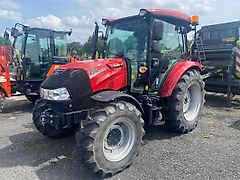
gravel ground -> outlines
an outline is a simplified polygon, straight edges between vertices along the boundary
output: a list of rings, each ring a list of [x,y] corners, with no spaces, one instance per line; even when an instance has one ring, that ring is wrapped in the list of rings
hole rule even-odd
[[[119,180],[144,179],[211,179],[240,179],[240,157],[239,153],[240,147],[239,141],[240,137],[240,111],[237,104],[231,109],[225,108],[225,97],[218,95],[208,95],[206,104],[201,117],[199,125],[193,132],[179,136],[168,132],[164,126],[147,128],[143,146],[142,146],[139,154],[131,167],[121,173],[109,179]],[[81,154],[78,154],[74,136],[58,140],[51,140],[44,137],[36,131],[31,121],[31,116],[32,104],[22,97],[15,97],[8,100],[7,104],[6,113],[0,114],[0,180],[19,179],[76,179],[85,180],[98,178],[89,172],[81,162]]]

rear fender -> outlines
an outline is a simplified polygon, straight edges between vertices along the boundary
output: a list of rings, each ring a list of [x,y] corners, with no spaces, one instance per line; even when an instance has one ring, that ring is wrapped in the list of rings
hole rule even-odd
[[[144,111],[140,103],[132,96],[128,94],[120,92],[121,91],[104,91],[99,93],[92,95],[94,96],[91,96],[92,99],[98,102],[106,102],[104,103],[108,102],[113,101],[117,99],[123,100],[132,104],[135,105],[138,110],[139,110],[143,115]]]
[[[202,66],[199,62],[193,61],[181,61],[176,64],[175,65],[170,72],[167,77],[164,83],[163,84],[162,88],[160,90],[160,97],[168,97],[172,95],[173,90],[177,83],[184,73],[190,69],[195,69],[201,72]]]

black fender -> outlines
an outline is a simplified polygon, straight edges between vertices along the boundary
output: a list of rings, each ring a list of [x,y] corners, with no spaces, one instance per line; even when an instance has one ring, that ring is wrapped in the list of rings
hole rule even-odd
[[[117,99],[120,99],[128,102],[136,106],[137,109],[143,114],[144,114],[144,111],[141,105],[137,100],[137,99],[130,95],[119,91],[105,91],[92,95],[94,96],[91,96],[92,99],[98,102],[108,102],[113,101]]]
[[[2,85],[0,83],[0,90],[2,90],[5,96],[8,97],[8,95],[6,91]]]

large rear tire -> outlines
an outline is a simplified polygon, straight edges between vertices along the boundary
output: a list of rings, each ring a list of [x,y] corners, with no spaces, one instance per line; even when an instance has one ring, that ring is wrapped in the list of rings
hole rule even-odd
[[[42,115],[48,110],[49,110],[49,108],[46,104],[46,103],[41,100],[37,100],[35,104],[33,110],[33,118],[32,116],[33,122],[36,128],[40,133],[49,138],[56,139],[57,139],[69,136],[75,134],[79,126],[77,125],[73,125],[70,127],[56,129],[56,127],[55,127],[50,124],[45,124],[44,121],[46,120],[44,120]]]
[[[166,119],[165,123],[169,130],[179,133],[187,133],[192,130],[197,126],[198,122],[198,116],[203,106],[204,102],[205,91],[204,90],[204,83],[201,78],[200,73],[199,71],[192,69],[186,72],[180,79],[175,87],[171,96],[171,97],[166,100]]]
[[[88,118],[82,122],[82,132],[77,132],[76,135],[77,142],[80,147],[83,159],[93,171],[103,177],[110,176],[122,171],[130,165],[137,154],[143,138],[144,132],[143,126],[144,124],[140,111],[133,105],[126,102],[121,101],[114,103],[110,103],[106,106],[102,108],[96,109],[90,112]]]

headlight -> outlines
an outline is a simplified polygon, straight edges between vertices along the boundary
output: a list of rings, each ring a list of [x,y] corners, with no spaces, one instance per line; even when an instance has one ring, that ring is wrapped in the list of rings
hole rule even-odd
[[[40,88],[40,94],[41,98],[48,100],[60,101],[69,100],[70,100],[70,95],[67,89],[63,87],[64,88],[52,89],[46,89]]]

